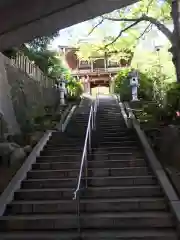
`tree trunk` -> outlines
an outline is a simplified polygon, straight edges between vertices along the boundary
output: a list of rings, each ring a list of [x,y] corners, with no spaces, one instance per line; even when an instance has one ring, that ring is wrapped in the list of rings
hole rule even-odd
[[[172,47],[170,51],[171,51],[173,57],[172,60],[175,66],[176,72],[177,82],[180,82],[180,12],[179,14],[180,8],[180,0],[172,0],[172,13],[171,11],[174,27],[172,43]]]

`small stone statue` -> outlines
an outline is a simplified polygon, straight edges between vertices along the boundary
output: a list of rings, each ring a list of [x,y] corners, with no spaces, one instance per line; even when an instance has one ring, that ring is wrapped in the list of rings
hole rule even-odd
[[[138,73],[137,71],[133,69],[129,74],[128,76],[130,77],[130,85],[132,89],[132,101],[138,101],[138,94],[137,90],[139,86],[139,78]]]

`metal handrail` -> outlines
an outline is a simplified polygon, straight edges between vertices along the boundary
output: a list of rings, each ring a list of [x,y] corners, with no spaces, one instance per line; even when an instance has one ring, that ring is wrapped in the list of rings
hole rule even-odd
[[[95,100],[92,104],[90,109],[88,123],[86,133],[83,150],[81,161],[81,162],[78,179],[76,190],[74,191],[74,195],[73,199],[76,200],[77,198],[77,193],[79,192],[81,183],[82,175],[83,168],[85,163],[86,163],[86,172],[85,170],[86,176],[85,175],[86,181],[86,188],[87,186],[87,157],[88,151],[91,152],[91,142],[92,130],[95,129],[96,124],[95,123],[97,108],[98,102],[98,98],[96,94],[96,98]],[[89,145],[88,143],[89,141]]]
[[[81,162],[78,179],[77,184],[77,186],[74,192],[74,195],[73,200],[76,200],[77,202],[77,213],[78,231],[80,235],[81,226],[80,221],[80,198],[79,193],[81,189],[81,185],[82,175],[84,167],[85,167],[85,186],[87,189],[88,185],[88,153],[91,153],[91,144],[92,130],[94,130],[96,125],[96,116],[98,101],[97,94],[95,100],[92,104],[90,109],[88,122],[85,139],[84,144],[83,152],[82,155]]]
[[[94,112],[92,104],[91,106],[89,116],[89,117],[86,133],[84,145],[83,152],[81,160],[81,163],[79,173],[78,181],[76,189],[74,192],[74,196],[73,200],[75,200],[77,199],[77,195],[80,189],[81,181],[82,177],[82,173],[84,165],[85,162],[86,164],[87,165],[87,161],[88,145],[88,140],[89,142],[89,149],[91,152],[91,132],[94,127],[94,123],[93,116]],[[86,177],[86,183],[87,181],[87,175]],[[86,171],[86,176],[87,174],[87,170]],[[87,167],[86,165],[86,169]]]

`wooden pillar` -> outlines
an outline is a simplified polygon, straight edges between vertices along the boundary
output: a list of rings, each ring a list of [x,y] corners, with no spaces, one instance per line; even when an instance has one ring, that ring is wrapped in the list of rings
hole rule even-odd
[[[91,61],[91,71],[92,73],[94,69],[93,68],[93,60],[91,59],[90,63]]]
[[[87,91],[90,95],[91,94],[90,81],[89,75],[87,75],[86,78],[87,87]]]
[[[104,59],[104,68],[106,72],[107,70],[107,61],[105,57]]]

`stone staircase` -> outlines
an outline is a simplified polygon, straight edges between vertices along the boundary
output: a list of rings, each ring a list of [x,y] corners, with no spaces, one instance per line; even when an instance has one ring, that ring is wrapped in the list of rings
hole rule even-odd
[[[59,239],[59,234],[53,238],[53,234],[50,234],[51,231],[55,231],[62,230],[61,232],[62,240],[64,235],[63,231],[68,228],[77,229],[76,203],[72,200],[74,188],[76,187],[84,141],[89,115],[90,105],[90,101],[84,99],[82,106],[79,106],[73,115],[64,133],[56,131],[53,132],[51,137],[44,148],[40,155],[36,160],[35,164],[32,165],[32,169],[27,174],[27,178],[23,181],[19,190],[15,192],[14,199],[7,207],[3,217],[0,218],[0,240],[11,239]],[[66,232],[69,234],[65,234],[65,238],[72,239],[73,234]]]
[[[94,162],[97,166],[91,171],[91,175],[97,178],[92,187],[86,190],[90,197],[95,198],[96,204],[96,212],[91,222],[88,226],[97,230],[92,239],[158,239],[178,239],[176,232],[176,223],[173,215],[170,211],[162,189],[147,162],[135,132],[126,128],[124,120],[120,114],[120,109],[115,99],[100,99],[99,108],[97,114],[97,128],[94,138],[94,149],[91,164]]]
[[[176,222],[173,215],[170,210],[162,189],[147,162],[135,132],[126,128],[124,121],[120,113],[119,107],[116,101],[110,98],[106,99],[100,98],[96,122],[96,130],[93,135],[93,139],[92,152],[89,156],[88,169],[88,188],[82,188],[80,195],[80,234],[78,230],[77,201],[73,200],[73,192],[76,187],[85,134],[88,118],[88,107],[78,109],[71,120],[65,133],[54,132],[54,133],[29,173],[27,179],[22,182],[21,189],[15,193],[14,200],[8,205],[4,216],[0,218],[0,239],[7,240],[26,240],[30,239],[35,240],[63,240],[67,239],[102,240],[111,240],[115,239],[126,240],[177,240],[176,226]]]

